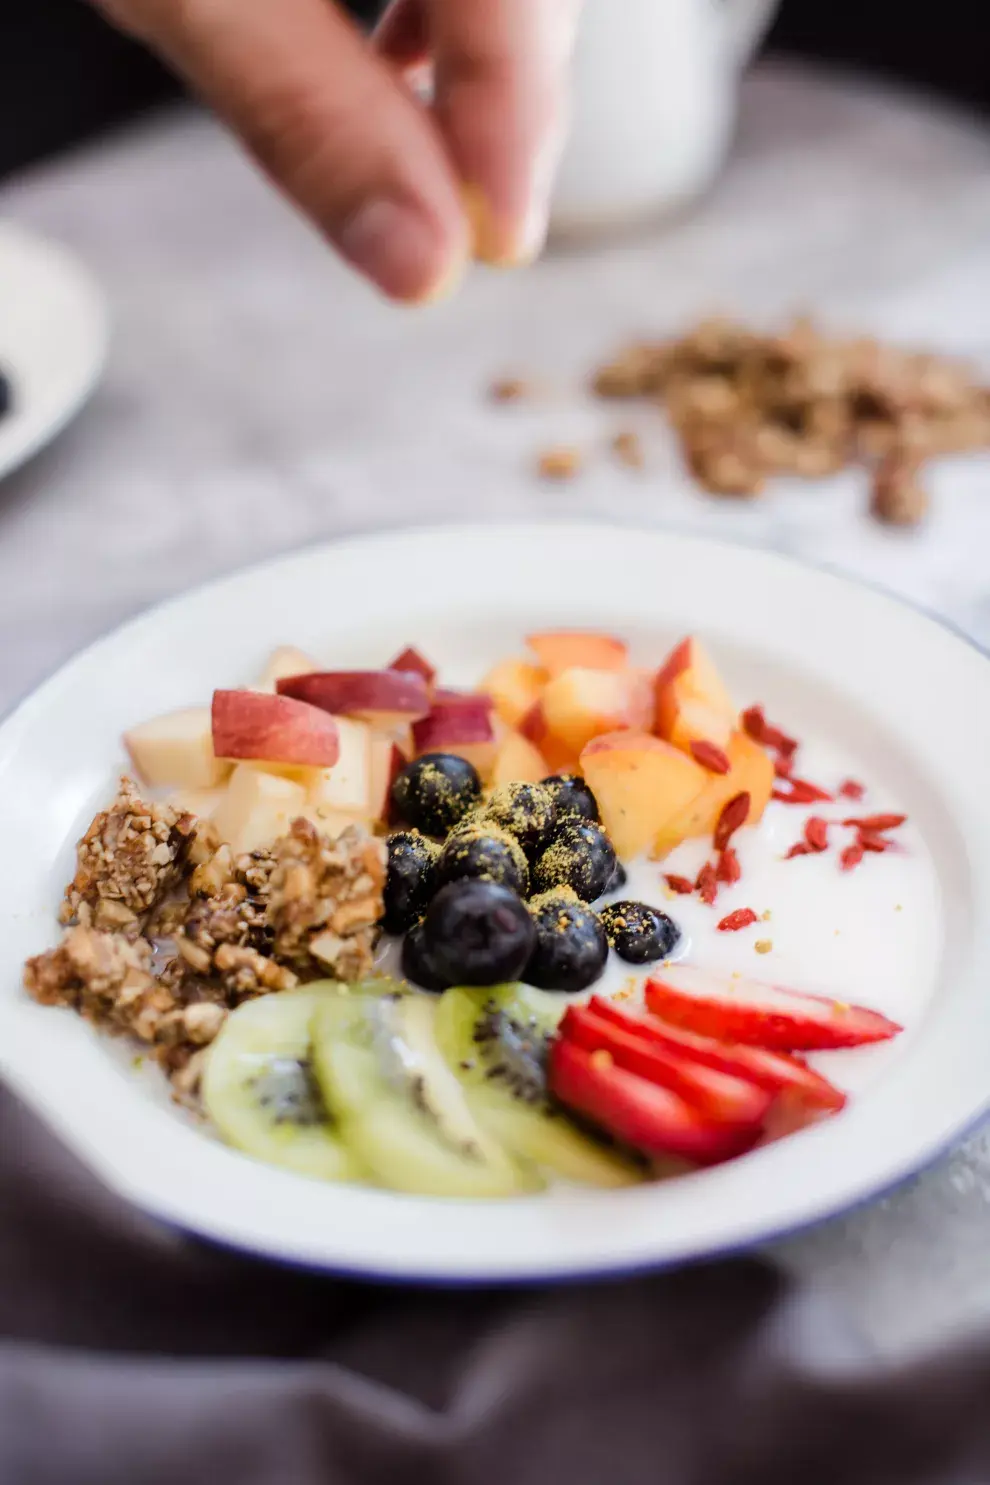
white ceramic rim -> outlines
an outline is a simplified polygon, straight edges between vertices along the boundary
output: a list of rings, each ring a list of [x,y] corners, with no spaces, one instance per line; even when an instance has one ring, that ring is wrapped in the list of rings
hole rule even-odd
[[[215,1242],[330,1271],[384,1280],[447,1283],[529,1282],[608,1275],[696,1260],[782,1235],[864,1202],[927,1164],[981,1117],[990,1103],[990,850],[990,798],[972,786],[973,762],[990,755],[990,668],[984,655],[935,621],[885,595],[771,553],[656,531],[565,523],[424,530],[354,539],[277,559],[171,601],[92,646],[39,689],[0,727],[0,787],[9,849],[0,865],[4,966],[0,990],[0,1072],[99,1177],[150,1214]],[[234,671],[247,675],[274,642],[319,643],[343,664],[380,663],[384,646],[447,633],[452,654],[480,622],[509,644],[531,625],[576,624],[671,637],[691,629],[758,657],[761,666],[823,687],[867,729],[897,739],[889,766],[908,782],[911,808],[935,857],[946,901],[947,939],[937,994],[923,1029],[883,1080],[838,1118],[726,1166],[668,1184],[607,1193],[572,1189],[506,1202],[437,1201],[356,1188],[324,1186],[252,1162],[205,1137],[147,1094],[77,1017],[28,1004],[17,987],[21,957],[52,938],[50,911],[57,898],[51,864],[82,807],[105,782],[118,731],[130,720],[182,702]],[[375,595],[373,624],[350,632],[342,626]]]
[[[106,299],[93,276],[70,250],[6,220],[0,223],[0,260],[3,266],[0,307],[10,300],[12,307],[0,329],[0,358],[12,381],[14,401],[11,411],[0,419],[0,478],[14,471],[54,439],[77,415],[100,381],[106,362],[109,339],[109,323]]]

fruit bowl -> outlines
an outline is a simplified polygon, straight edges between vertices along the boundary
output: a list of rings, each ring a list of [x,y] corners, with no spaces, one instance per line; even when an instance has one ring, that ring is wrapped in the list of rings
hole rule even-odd
[[[765,554],[652,533],[580,525],[440,531],[350,542],[279,560],[162,607],[84,653],[24,704],[0,734],[0,789],[12,848],[2,871],[6,966],[0,1002],[0,1056],[5,1077],[104,1180],[162,1219],[214,1240],[336,1271],[440,1283],[551,1279],[659,1266],[736,1248],[825,1217],[913,1172],[984,1111],[990,1016],[980,990],[988,960],[989,812],[972,777],[972,760],[990,739],[990,670],[976,652],[941,627],[871,591]],[[811,848],[789,862],[773,902],[754,902],[773,940],[774,978],[810,992],[821,979],[905,1026],[904,1035],[886,1044],[827,1054],[841,1061],[843,1087],[856,1087],[848,1108],[780,1142],[675,1180],[595,1191],[566,1181],[492,1202],[426,1198],[362,1186],[327,1184],[245,1158],[175,1114],[153,1078],[70,1014],[36,1006],[22,994],[20,964],[54,938],[53,917],[79,825],[110,792],[122,734],[148,758],[137,717],[186,708],[184,717],[153,749],[181,747],[196,760],[190,788],[210,792],[216,783],[195,746],[204,719],[188,713],[189,699],[238,683],[289,638],[336,668],[332,703],[377,724],[422,727],[422,684],[433,684],[411,663],[404,686],[359,690],[354,675],[372,671],[413,639],[444,682],[464,689],[488,681],[518,721],[513,770],[549,738],[579,751],[590,783],[613,800],[617,823],[632,770],[638,781],[623,858],[643,845],[636,834],[663,778],[665,820],[684,828],[685,810],[716,823],[727,803],[719,779],[756,776],[727,729],[717,695],[692,681],[698,656],[674,655],[664,687],[664,728],[675,743],[640,747],[631,758],[628,738],[645,719],[642,694],[604,648],[591,666],[558,647],[535,658],[548,679],[535,698],[526,662],[505,662],[523,633],[560,634],[567,626],[630,637],[634,666],[654,664],[686,631],[709,638],[730,691],[759,702],[808,742],[810,772],[881,779],[881,809],[895,803],[911,816],[906,848],[895,875],[864,871],[842,875]],[[285,738],[316,767],[333,759],[339,789],[358,788],[346,728],[299,729],[295,706],[310,706],[285,680],[300,673],[292,654],[267,679],[266,736]],[[457,751],[485,744],[477,708],[430,707],[431,726]],[[713,969],[727,976],[756,970],[753,932],[709,934]],[[335,1028],[326,1075],[346,1089],[356,1063],[339,1051],[355,1042],[354,1008],[318,1007]],[[236,756],[250,760],[252,725],[236,692],[223,693],[221,724]],[[603,1033],[594,1013],[574,1020],[567,1076],[583,1073],[584,1038]],[[687,936],[708,932],[711,908],[696,898],[676,900]],[[681,814],[670,815],[674,782],[704,763],[712,782],[685,792]],[[236,799],[237,829],[263,809],[283,808],[278,800]],[[783,823],[766,843],[776,864],[797,843]],[[419,1011],[383,1009],[415,1041]],[[669,976],[665,1016],[681,1013],[685,988]],[[424,592],[404,579],[419,567],[443,577]],[[725,887],[727,918],[744,911],[742,886]],[[383,755],[374,766],[387,785],[392,761]],[[325,807],[348,810],[346,793]]]

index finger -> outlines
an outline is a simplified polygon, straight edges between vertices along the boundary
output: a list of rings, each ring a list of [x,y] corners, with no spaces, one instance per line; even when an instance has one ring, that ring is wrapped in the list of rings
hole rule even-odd
[[[465,200],[474,222],[476,255],[492,263],[526,262],[538,253],[545,238],[550,191],[565,126],[567,77],[580,0],[429,0],[429,22],[436,67],[435,107],[448,146],[465,187]]]

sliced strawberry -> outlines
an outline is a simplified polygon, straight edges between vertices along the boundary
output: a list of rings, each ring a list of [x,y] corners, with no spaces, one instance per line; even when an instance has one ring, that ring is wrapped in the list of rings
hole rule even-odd
[[[594,996],[589,1004],[599,1017],[611,1021],[625,1030],[694,1062],[748,1080],[769,1091],[792,1093],[808,1106],[824,1110],[838,1111],[846,1104],[846,1095],[798,1058],[759,1047],[727,1044],[666,1023],[654,1015],[620,1008],[610,1001]]]
[[[646,998],[650,1009],[661,1018],[700,1034],[775,1050],[808,1050],[848,1047],[886,1040],[896,1035],[902,1028],[879,1013],[866,1008],[793,991],[743,977],[728,979],[689,965],[675,965],[658,971],[647,981]]]
[[[739,1125],[761,1126],[772,1101],[772,1095],[754,1083],[685,1059],[675,1052],[639,1037],[634,1026],[627,1028],[583,1006],[571,1006],[560,1024],[560,1035],[588,1051],[607,1050],[618,1065],[650,1081],[668,1088],[704,1114],[717,1121]]]
[[[704,1166],[735,1156],[754,1146],[760,1127],[719,1124],[699,1112],[671,1091],[618,1066],[605,1051],[590,1052],[559,1036],[552,1043],[549,1064],[549,1088],[562,1103],[592,1121],[616,1139],[651,1157],[677,1156]]]

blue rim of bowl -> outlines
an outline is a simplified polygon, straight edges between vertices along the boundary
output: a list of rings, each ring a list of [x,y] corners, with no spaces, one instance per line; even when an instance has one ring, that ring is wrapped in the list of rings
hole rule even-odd
[[[947,1154],[974,1135],[990,1117],[990,1086],[980,1111],[946,1138],[919,1163],[845,1205],[749,1239],[710,1246],[694,1255],[667,1257],[548,1273],[514,1275],[462,1274],[455,1277],[407,1272],[398,1273],[298,1259],[245,1243],[229,1242],[143,1209],[161,1228],[215,1251],[270,1263],[301,1274],[394,1288],[415,1287],[439,1291],[474,1289],[522,1290],[580,1284],[617,1282],[737,1258],[861,1211],[936,1166]],[[408,525],[348,533],[345,537],[313,542],[212,577],[145,609],[109,629],[31,686],[0,718],[1,729],[30,698],[69,665],[116,634],[226,581],[314,549],[366,543],[409,535],[470,535],[500,526],[532,526],[637,531],[767,555],[785,565],[820,572],[854,588],[868,589],[896,606],[912,611],[949,633],[990,663],[990,652],[951,620],[879,583],[852,576],[829,564],[813,562],[751,542],[725,537],[711,537],[677,529],[586,518],[580,521],[496,522]]]

